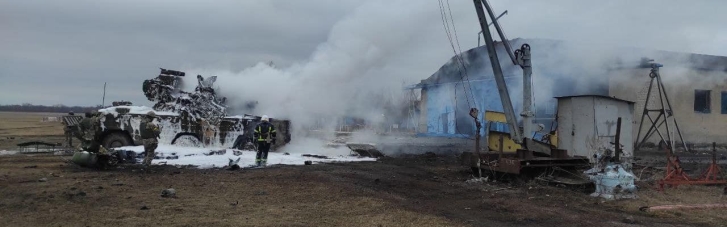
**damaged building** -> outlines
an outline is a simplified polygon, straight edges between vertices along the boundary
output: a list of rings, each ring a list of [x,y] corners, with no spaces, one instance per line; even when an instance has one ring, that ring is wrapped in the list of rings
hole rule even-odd
[[[618,47],[597,47],[561,41],[538,39],[515,39],[510,41],[513,47],[528,43],[532,48],[533,80],[533,93],[535,109],[535,123],[545,128],[532,137],[537,139],[543,134],[557,129],[557,97],[590,95],[614,98],[633,102],[632,134],[635,141],[650,82],[648,58],[662,64],[661,73],[672,108],[687,144],[698,145],[714,142],[725,143],[721,130],[727,123],[727,57]],[[421,91],[420,104],[416,118],[418,122],[416,130],[419,136],[470,137],[475,134],[475,125],[469,114],[470,108],[479,108],[483,114],[487,111],[503,111],[486,48],[482,45],[464,52],[460,55],[462,64],[454,57],[428,78],[407,88]],[[500,58],[504,74],[515,112],[519,114],[522,110],[522,70],[506,58]],[[501,42],[496,42],[496,50],[501,57],[507,55]],[[660,142],[659,136],[652,136],[648,141],[654,143]],[[491,127],[505,129],[504,125],[495,124]]]

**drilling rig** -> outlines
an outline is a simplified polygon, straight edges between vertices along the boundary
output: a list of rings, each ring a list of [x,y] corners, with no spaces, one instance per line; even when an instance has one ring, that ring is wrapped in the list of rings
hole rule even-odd
[[[562,170],[573,175],[578,175],[572,170],[589,167],[589,160],[585,157],[577,157],[569,156],[566,150],[556,149],[533,139],[533,124],[532,79],[531,48],[529,44],[524,44],[518,49],[513,51],[508,40],[504,34],[502,28],[494,16],[492,8],[487,1],[473,0],[479,20],[497,87],[503,108],[505,117],[509,130],[509,139],[523,149],[517,149],[515,153],[491,152],[485,139],[485,153],[481,152],[480,143],[480,131],[482,124],[478,118],[480,112],[475,108],[470,109],[470,115],[474,120],[477,128],[476,135],[475,151],[471,154],[463,154],[464,159],[471,158],[463,161],[469,164],[477,175],[481,177],[484,169],[487,173],[494,173],[508,175],[525,175],[530,176],[537,175],[541,176],[545,173],[550,173]],[[523,125],[523,129],[521,133],[499,60],[494,42],[487,21],[488,13],[494,26],[502,41],[504,47],[513,64],[521,67],[523,71],[523,110],[521,114]],[[487,138],[489,129],[489,123],[486,127],[484,138]],[[575,184],[581,184],[589,181],[571,181]]]

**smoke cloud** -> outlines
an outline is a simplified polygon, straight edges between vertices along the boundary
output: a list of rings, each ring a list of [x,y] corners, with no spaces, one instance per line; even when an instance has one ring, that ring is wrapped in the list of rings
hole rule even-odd
[[[336,117],[349,116],[364,118],[370,123],[378,124],[392,117],[384,115],[390,107],[405,108],[406,97],[402,85],[414,84],[435,72],[443,62],[449,60],[452,54],[442,30],[438,6],[430,2],[392,1],[367,1],[335,23],[327,37],[306,60],[283,66],[277,66],[263,59],[255,65],[242,70],[211,68],[193,68],[183,69],[193,75],[218,76],[216,85],[223,96],[228,97],[231,113],[265,114],[275,118],[291,119],[296,130],[314,123],[322,118],[328,120],[329,126],[334,126]],[[607,83],[614,65],[621,67],[634,67],[638,65],[641,57],[659,59],[666,56],[663,52],[642,50],[626,46],[640,45],[644,42],[627,42],[634,40],[633,36],[621,33],[631,32],[636,33],[635,29],[612,29],[615,39],[601,38],[583,42],[589,37],[598,37],[602,35],[594,30],[582,29],[587,32],[565,37],[557,35],[545,36],[569,40],[567,45],[531,42],[533,50],[533,80],[536,106],[541,110],[555,96],[593,93],[595,80]],[[458,3],[452,8],[463,44],[475,44],[474,35],[479,29],[471,4]],[[503,28],[512,35],[541,37],[536,23],[530,20],[516,20],[504,17]],[[677,71],[691,67],[689,59],[673,59],[669,62],[679,63],[674,66],[672,75],[682,75],[687,72]],[[517,82],[510,92],[516,111],[520,108],[522,82]],[[502,51],[499,55],[504,68],[510,68],[512,76],[521,76],[520,68],[512,68],[506,55]],[[665,46],[669,47],[686,41],[680,39],[663,43],[655,42],[644,47]],[[518,15],[530,14],[535,8],[515,4]],[[424,62],[417,56],[442,56],[438,59],[430,57]],[[643,72],[644,76],[648,75],[648,69],[634,70],[635,74]],[[684,76],[665,77],[666,83]],[[544,18],[549,21],[565,23],[562,19]],[[560,80],[554,80],[545,75],[560,75]],[[440,45],[424,42],[433,40],[441,41]],[[478,73],[491,73],[491,69],[485,68]],[[563,87],[562,81],[569,81],[568,89]],[[439,39],[421,37],[438,35]],[[495,2],[496,9],[503,3]],[[607,19],[597,18],[602,24]],[[515,49],[522,43],[513,43]],[[463,45],[466,51],[472,45]],[[562,35],[572,35],[571,31]],[[631,77],[623,76],[615,79]]]
[[[408,58],[413,53],[426,53],[430,50],[418,48],[421,35],[430,33],[431,26],[417,26],[421,23],[439,23],[439,14],[437,6],[428,2],[394,1],[367,1],[334,25],[329,34],[327,41],[319,45],[306,61],[295,63],[286,67],[279,67],[263,61],[251,67],[239,71],[212,69],[186,69],[191,75],[218,76],[216,85],[223,96],[228,97],[231,112],[265,115],[275,118],[291,119],[295,127],[313,123],[318,119],[323,117],[334,122],[335,117],[348,116],[363,118],[369,123],[379,123],[391,117],[384,115],[388,109],[405,108],[403,85],[413,84],[426,77],[435,70],[438,64],[421,65],[422,70],[417,72],[404,71],[418,60]],[[437,35],[444,36],[440,29]],[[442,42],[442,48],[446,47],[446,43]],[[402,7],[411,9],[402,11]],[[442,59],[446,59],[448,55],[443,55]],[[185,84],[197,84],[191,81]]]

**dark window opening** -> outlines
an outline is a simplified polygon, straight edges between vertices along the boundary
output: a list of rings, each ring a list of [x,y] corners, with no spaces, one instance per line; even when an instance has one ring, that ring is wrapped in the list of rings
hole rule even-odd
[[[694,106],[694,110],[695,112],[704,113],[710,113],[711,109],[710,90],[695,90]]]
[[[727,114],[727,92],[723,91],[721,93],[721,114]]]

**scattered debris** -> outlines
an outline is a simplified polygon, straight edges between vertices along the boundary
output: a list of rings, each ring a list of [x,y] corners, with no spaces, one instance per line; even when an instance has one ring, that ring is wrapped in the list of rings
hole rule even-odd
[[[312,165],[312,161],[308,161],[310,160],[306,161],[303,163],[306,165]]]
[[[304,154],[300,156],[305,157],[309,157],[323,159],[330,159],[329,157],[321,155],[320,155]]]
[[[290,155],[290,153],[286,152],[285,151],[284,155]]]
[[[99,186],[95,188],[99,190],[101,190],[105,188],[103,186]]]
[[[630,224],[637,224],[637,222],[632,216],[629,216],[625,217],[622,221],[623,223]]]
[[[230,203],[231,207],[232,205],[233,207],[238,205],[239,203],[239,201],[237,201],[233,203]]]
[[[683,209],[719,209],[719,208],[723,209],[727,208],[727,204],[695,204],[693,205],[666,205],[647,207],[647,206],[639,208],[639,210],[643,212],[652,211],[666,210]]]
[[[229,161],[228,165],[226,169],[229,170],[239,170],[240,168],[240,166],[238,164],[241,159],[241,158],[236,159],[238,160],[229,159]]]
[[[637,188],[634,182],[636,177],[632,172],[630,168],[627,169],[628,165],[623,165],[621,162],[612,162],[611,150],[606,150],[602,153],[596,154],[596,159],[598,160],[594,167],[584,172],[593,182],[596,187],[595,191],[590,195],[594,197],[600,197],[611,200],[614,199],[637,198],[636,192]]]
[[[120,182],[119,182],[112,184],[112,186],[123,186],[124,184]]]
[[[164,189],[161,193],[161,197],[168,198],[176,198],[176,190],[172,188],[167,188],[169,189]]]
[[[480,178],[475,178],[467,180],[466,183],[473,184],[477,183],[481,183],[488,182],[488,177],[478,177]]]
[[[23,167],[25,168],[36,168],[39,166],[35,165],[32,165],[28,166]]]
[[[37,181],[41,182],[47,182],[48,179],[46,178],[42,178]]]
[[[346,146],[354,152],[355,152],[361,156],[366,157],[368,157],[379,158],[384,156],[375,146],[374,144],[358,143],[347,143]]]
[[[85,196],[88,194],[83,191],[80,191],[74,195],[79,196]]]
[[[504,190],[513,189],[510,187],[506,187],[508,188],[500,188],[492,190],[491,192],[495,192]]]
[[[210,153],[204,154],[208,156],[213,155],[222,155],[226,154],[226,150],[224,149],[220,149],[222,150],[214,150],[210,151]]]
[[[269,194],[265,191],[259,191],[254,194],[258,196],[264,195],[266,195]]]
[[[149,210],[150,208],[145,205],[144,205],[139,209],[142,210]]]

